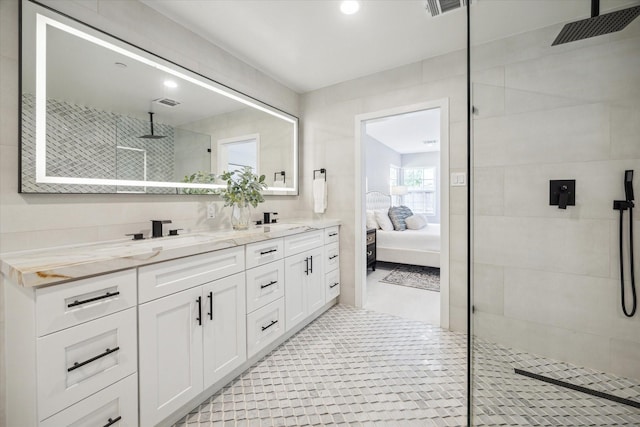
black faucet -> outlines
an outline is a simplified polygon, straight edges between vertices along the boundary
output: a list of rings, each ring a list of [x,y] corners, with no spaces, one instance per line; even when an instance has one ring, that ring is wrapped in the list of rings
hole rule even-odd
[[[173,222],[170,220],[151,220],[152,224],[152,238],[163,237],[163,229],[162,225],[167,224]]]

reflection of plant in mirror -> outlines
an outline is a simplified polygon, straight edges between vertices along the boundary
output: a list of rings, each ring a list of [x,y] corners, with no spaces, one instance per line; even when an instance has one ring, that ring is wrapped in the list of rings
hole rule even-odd
[[[215,174],[208,173],[208,172],[199,171],[191,175],[184,176],[183,182],[188,183],[193,183],[214,184],[216,178]],[[215,189],[203,189],[183,188],[183,194],[219,194],[221,190]]]
[[[262,191],[267,188],[265,181],[265,175],[257,175],[253,173],[251,167],[246,167],[239,171],[223,172],[220,176],[221,180],[226,181],[227,187],[219,192],[224,200],[226,206],[230,206],[237,205],[244,208],[250,204],[255,208],[260,203],[264,202]]]

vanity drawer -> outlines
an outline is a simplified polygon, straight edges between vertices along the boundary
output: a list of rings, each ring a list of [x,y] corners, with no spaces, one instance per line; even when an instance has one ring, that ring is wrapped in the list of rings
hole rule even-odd
[[[283,258],[284,246],[284,240],[281,238],[246,245],[246,267],[247,269],[266,264]]]
[[[324,271],[329,272],[338,268],[339,266],[339,243],[335,242],[325,246],[325,253],[326,267]]]
[[[37,336],[41,336],[132,307],[136,305],[136,273],[134,269],[104,275],[75,281],[65,284],[36,289]]]
[[[137,376],[134,374],[96,393],[41,422],[39,427],[82,426],[106,426],[111,425],[115,427],[133,427],[138,426],[138,415]]]
[[[174,293],[222,278],[245,270],[244,250],[243,246],[232,248],[196,255],[142,267],[138,268],[138,291],[139,303],[143,303]]]
[[[247,357],[250,358],[256,354],[283,334],[285,329],[285,319],[284,312],[285,308],[284,297],[277,300],[247,315]]]
[[[324,242],[326,244],[337,242],[339,241],[339,226],[331,226],[333,227],[329,227],[324,230],[325,233]]]
[[[284,242],[284,246],[285,256],[289,256],[303,252],[309,249],[312,249],[324,245],[324,236],[323,230],[318,230],[285,237]]]
[[[126,310],[79,325],[41,338],[37,340],[38,413],[40,419],[44,419],[131,374],[137,371],[137,340],[136,311],[134,307]]]
[[[334,298],[340,295],[340,271],[341,270],[337,269],[325,275],[326,280],[326,302],[328,302]]]
[[[247,314],[284,296],[284,259],[251,269],[246,271],[247,301]]]

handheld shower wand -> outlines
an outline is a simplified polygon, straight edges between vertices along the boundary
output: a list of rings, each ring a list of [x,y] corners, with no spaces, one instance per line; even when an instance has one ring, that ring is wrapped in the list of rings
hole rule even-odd
[[[620,221],[619,234],[620,242],[619,246],[620,254],[621,302],[623,313],[628,317],[633,317],[637,309],[637,298],[635,282],[633,243],[633,219],[632,215],[634,204],[634,196],[632,183],[633,179],[633,170],[626,170],[624,178],[625,200],[615,200],[613,204],[613,208],[620,211]],[[628,209],[629,211],[629,249],[630,267],[632,306],[631,310],[627,312],[626,296],[624,280],[624,267],[623,244],[623,212]]]

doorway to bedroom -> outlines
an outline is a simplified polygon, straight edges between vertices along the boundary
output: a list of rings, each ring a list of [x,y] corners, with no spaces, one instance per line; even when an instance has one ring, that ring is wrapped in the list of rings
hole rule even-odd
[[[448,229],[447,187],[445,183],[448,170],[448,132],[446,102],[411,106],[357,117],[362,164],[361,168],[362,222],[360,229],[365,237],[365,261],[362,267],[361,289],[355,291],[361,294],[361,307],[439,326],[448,327],[448,255],[448,244],[443,247],[442,241],[443,231]]]

